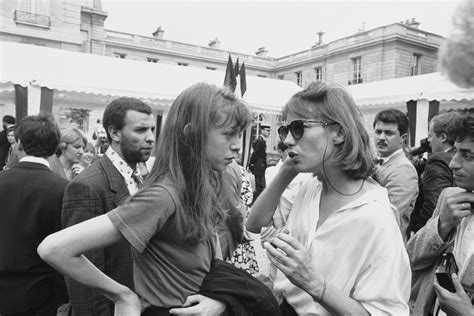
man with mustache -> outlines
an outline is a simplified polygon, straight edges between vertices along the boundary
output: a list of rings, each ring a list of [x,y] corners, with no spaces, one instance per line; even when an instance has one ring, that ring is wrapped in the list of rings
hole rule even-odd
[[[106,213],[122,204],[130,196],[136,193],[143,180],[142,173],[144,163],[149,159],[155,138],[155,120],[150,107],[143,102],[134,98],[122,97],[112,101],[105,109],[102,121],[110,146],[102,157],[82,172],[67,186],[64,197],[62,215],[62,227],[68,227]],[[106,248],[85,253],[86,257],[101,270],[116,281],[132,289],[133,285],[132,258],[129,244],[125,241]],[[114,304],[97,291],[67,278],[67,283],[72,309],[72,316],[82,315],[109,316],[114,315]]]
[[[407,116],[399,110],[395,109],[388,109],[380,111],[376,114],[373,125],[375,134],[374,139],[378,156],[377,165],[373,178],[381,185],[387,189],[391,203],[396,209],[400,228],[405,245],[409,234],[407,231],[410,219],[410,215],[413,210],[418,193],[418,178],[416,170],[412,164],[407,158],[403,150],[403,146],[407,138],[408,122]]]

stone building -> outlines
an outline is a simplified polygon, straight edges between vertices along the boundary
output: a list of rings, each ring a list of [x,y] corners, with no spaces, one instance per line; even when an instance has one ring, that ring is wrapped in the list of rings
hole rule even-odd
[[[165,30],[158,26],[156,30],[150,30],[150,37],[104,29],[104,21],[108,18],[100,0],[13,0],[1,2],[0,13],[0,41],[20,42],[57,48],[61,49],[154,63],[163,63],[183,66],[204,68],[210,70],[225,70],[229,51],[220,49],[220,40],[216,38],[209,41],[208,46],[201,46],[165,39]],[[234,60],[239,58],[240,63],[245,62],[248,75],[287,80],[291,80],[303,87],[313,80],[324,80],[345,84],[356,84],[428,73],[436,71],[436,61],[438,48],[443,40],[441,36],[419,29],[419,22],[413,19],[392,24],[369,30],[360,29],[356,34],[327,43],[323,41],[324,32],[319,32],[315,44],[309,49],[286,56],[278,57],[270,57],[265,47],[258,48],[254,55],[230,52]]]

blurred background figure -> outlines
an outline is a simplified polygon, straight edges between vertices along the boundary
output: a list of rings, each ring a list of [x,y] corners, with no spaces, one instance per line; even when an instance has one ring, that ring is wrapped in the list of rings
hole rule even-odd
[[[252,145],[253,151],[249,161],[249,169],[254,176],[255,180],[255,189],[253,193],[253,202],[257,199],[266,186],[265,179],[265,172],[267,167],[266,140],[270,134],[270,125],[261,124],[260,127],[260,134],[257,138]]]
[[[3,168],[5,164],[6,157],[7,157],[10,146],[10,144],[7,139],[7,129],[10,127],[14,126],[16,122],[16,120],[13,116],[9,115],[5,115],[2,121],[3,125],[3,129],[0,133],[0,170],[3,170]]]
[[[454,181],[452,171],[449,167],[449,163],[454,155],[454,147],[455,137],[452,131],[453,127],[451,123],[461,114],[454,112],[442,113],[432,118],[429,125],[428,139],[432,153],[426,163],[421,179],[420,190],[416,205],[410,219],[409,231],[415,233],[426,224],[431,217],[435,208],[440,194],[443,189],[454,185]]]
[[[83,150],[87,143],[87,139],[84,133],[80,130],[76,128],[71,128],[61,131],[61,139],[57,149],[56,154],[48,158],[48,161],[52,170],[67,180],[72,180],[74,176],[73,170],[73,165],[79,163],[80,160],[83,154]]]
[[[95,147],[92,143],[88,142],[84,148],[83,153],[78,163],[73,165],[72,169],[74,175],[77,175],[92,164],[96,159]]]
[[[474,88],[474,1],[470,0],[461,1],[453,18],[453,30],[447,38],[440,50],[439,56],[439,70],[447,74],[450,80],[457,85],[466,88]]]
[[[12,164],[15,156],[17,156],[17,152],[16,141],[14,133],[15,129],[14,126],[12,126],[8,128],[6,132],[7,140],[10,145],[7,156],[5,160],[5,164],[3,168],[5,170],[11,167]]]

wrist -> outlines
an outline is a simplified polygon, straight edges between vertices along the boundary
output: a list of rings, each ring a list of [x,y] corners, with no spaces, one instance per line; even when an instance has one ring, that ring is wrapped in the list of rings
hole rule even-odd
[[[451,230],[453,228],[451,227],[439,218],[438,221],[438,233],[442,240],[445,242]]]
[[[119,286],[121,287],[117,289],[118,290],[111,293],[105,293],[105,296],[109,297],[109,299],[110,299],[116,303],[121,301],[124,302],[129,300],[135,297],[136,295],[132,290],[125,286]]]
[[[325,279],[323,279],[321,286],[317,287],[313,293],[311,295],[314,301],[319,303],[319,302],[323,301],[324,297],[326,293],[327,285],[327,283]]]

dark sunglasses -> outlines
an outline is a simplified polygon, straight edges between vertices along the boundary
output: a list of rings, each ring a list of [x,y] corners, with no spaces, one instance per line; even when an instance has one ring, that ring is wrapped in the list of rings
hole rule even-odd
[[[329,125],[334,124],[336,123],[329,123],[320,121],[312,120],[295,120],[290,123],[290,124],[279,127],[278,132],[281,139],[282,140],[286,139],[287,135],[288,135],[288,131],[290,131],[294,139],[298,140],[302,138],[303,136],[305,127],[304,124],[307,123],[321,124],[324,128],[328,126]]]

